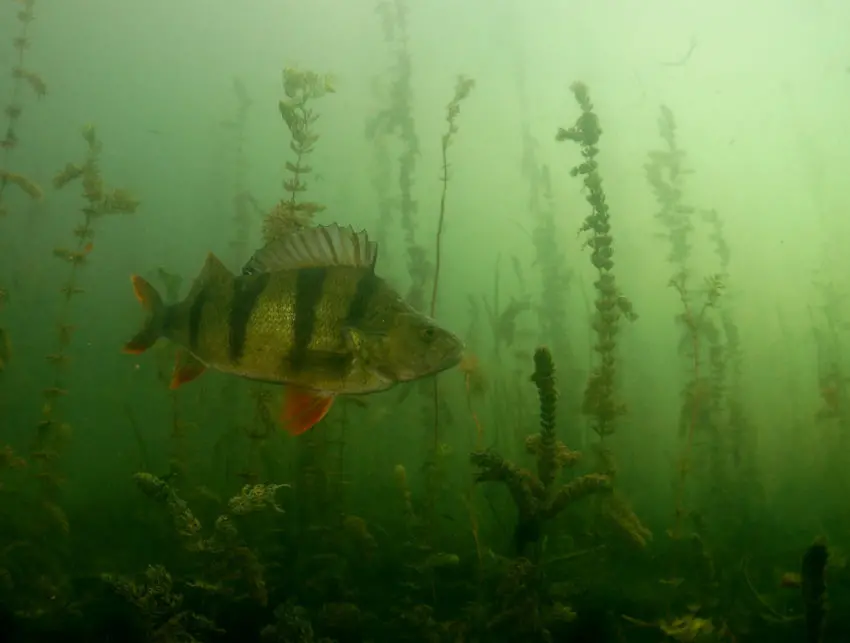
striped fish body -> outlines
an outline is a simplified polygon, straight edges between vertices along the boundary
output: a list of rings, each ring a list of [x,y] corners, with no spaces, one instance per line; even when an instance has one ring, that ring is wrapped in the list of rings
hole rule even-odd
[[[210,255],[201,274],[186,300],[166,310],[161,334],[185,348],[206,367],[256,380],[286,384],[328,393],[368,393],[388,388],[393,382],[369,373],[359,365],[348,333],[375,319],[403,310],[405,306],[395,292],[369,268],[342,266],[306,268],[234,277],[214,255]]]
[[[338,226],[324,226],[293,233],[258,250],[237,277],[211,253],[185,301],[168,307],[150,283],[138,276],[131,277],[135,294],[149,314],[142,329],[124,346],[125,353],[142,354],[163,335],[188,350],[189,357],[175,366],[172,389],[195,378],[208,368],[256,380],[289,385],[284,401],[283,426],[294,435],[307,430],[323,418],[336,395],[369,393],[440,372],[459,363],[464,345],[458,338],[406,304],[390,286],[373,272],[378,249],[366,233]]]

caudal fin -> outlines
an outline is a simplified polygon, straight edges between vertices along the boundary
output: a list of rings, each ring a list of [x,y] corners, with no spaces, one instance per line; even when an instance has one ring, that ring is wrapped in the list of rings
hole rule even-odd
[[[166,307],[160,295],[151,284],[138,275],[131,275],[131,281],[133,286],[134,294],[148,314],[142,329],[130,340],[123,346],[123,352],[131,354],[139,354],[144,352],[154,344],[162,334],[165,317]]]

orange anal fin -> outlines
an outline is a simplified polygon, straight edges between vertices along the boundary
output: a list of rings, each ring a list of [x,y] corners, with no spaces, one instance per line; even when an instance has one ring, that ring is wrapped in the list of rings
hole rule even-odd
[[[334,401],[335,397],[293,387],[289,387],[285,393],[282,417],[282,426],[290,435],[297,436],[307,431],[324,418]]]
[[[187,353],[180,351],[177,355],[171,381],[169,387],[172,391],[186,383],[192,381],[201,375],[206,369],[205,365]]]
[[[126,354],[136,355],[140,355],[146,351],[148,347],[146,343],[140,341],[132,340],[123,345],[122,352]]]

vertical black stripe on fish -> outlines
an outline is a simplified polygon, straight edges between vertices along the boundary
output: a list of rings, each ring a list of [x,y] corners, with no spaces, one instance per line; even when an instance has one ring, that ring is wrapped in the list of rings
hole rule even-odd
[[[327,271],[325,267],[312,267],[299,270],[297,275],[294,317],[294,341],[290,356],[291,365],[296,371],[303,369],[309,347],[315,330],[316,310],[322,297]]]
[[[377,291],[381,280],[370,270],[365,272],[357,282],[354,296],[350,304],[346,319],[346,324],[350,326],[357,326],[364,318],[373,297]]]
[[[202,286],[198,291],[189,308],[189,344],[191,349],[197,349],[201,323],[202,314],[204,306],[208,298],[208,292],[206,288]]]
[[[244,353],[248,326],[252,312],[256,306],[259,296],[266,288],[270,279],[270,273],[260,273],[259,275],[235,279],[233,285],[233,294],[228,322],[229,334],[229,356],[232,363],[239,363]]]

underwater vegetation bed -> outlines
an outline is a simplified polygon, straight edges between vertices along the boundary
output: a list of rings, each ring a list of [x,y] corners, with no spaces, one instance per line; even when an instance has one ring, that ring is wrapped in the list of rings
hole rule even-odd
[[[641,301],[624,290],[619,202],[610,198],[599,156],[607,140],[588,84],[574,81],[564,123],[545,143],[534,139],[527,108],[522,113],[523,238],[531,263],[511,255],[511,271],[496,260],[491,291],[469,293],[467,312],[449,311],[441,294],[463,287],[443,236],[458,192],[452,178],[466,119],[476,108],[476,80],[461,74],[450,89],[434,147],[440,166],[423,168],[406,0],[378,5],[390,63],[375,83],[375,108],[364,127],[375,207],[364,222],[336,221],[319,188],[322,108],[343,94],[332,75],[284,67],[278,111],[283,130],[280,197],[269,207],[250,191],[248,141],[254,102],[244,81],[234,80],[235,112],[225,125],[226,218],[215,225],[230,230],[227,261],[211,253],[190,286],[181,275],[148,264],[125,283],[128,302],[135,294],[143,320],[125,332],[126,379],[80,365],[118,314],[96,285],[118,278],[108,264],[111,229],[145,215],[146,193],[112,185],[109,142],[93,124],[82,128],[79,159],[56,161],[50,188],[18,165],[37,144],[23,118],[50,97],[49,83],[31,66],[38,41],[35,0],[16,1],[11,71],[0,130],[0,598],[0,642],[527,643],[571,642],[818,643],[850,640],[850,574],[841,544],[850,532],[846,517],[846,459],[850,421],[841,345],[841,294],[824,285],[824,321],[817,327],[819,411],[813,419],[827,434],[825,475],[837,480],[842,493],[825,498],[816,531],[782,521],[764,489],[754,400],[746,394],[746,300],[730,296],[739,281],[722,213],[692,202],[691,168],[670,107],[658,111],[657,144],[638,164],[650,193],[675,315],[665,341],[673,346],[675,385],[664,390],[676,410],[669,453],[636,464],[648,451],[627,382],[647,371],[626,338],[641,321]],[[48,278],[31,262],[18,272],[12,230],[54,207],[47,194],[66,204]],[[580,199],[580,223],[567,230],[555,183]],[[433,213],[420,206],[418,177],[437,174]],[[669,494],[647,480],[656,464],[669,467]],[[546,143],[564,163],[563,173],[540,160]],[[583,253],[570,257],[565,249],[578,232]],[[796,495],[782,513],[804,512]],[[114,447],[108,436],[121,432],[127,447]],[[42,164],[53,161],[49,151],[34,149]]]

